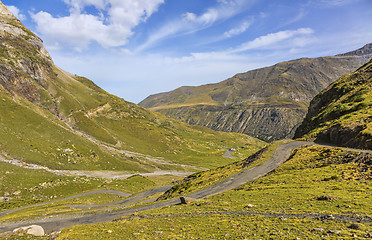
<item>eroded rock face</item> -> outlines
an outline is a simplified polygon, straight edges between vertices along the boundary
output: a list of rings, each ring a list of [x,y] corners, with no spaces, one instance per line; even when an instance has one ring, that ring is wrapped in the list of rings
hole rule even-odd
[[[306,113],[306,110],[295,106],[289,106],[285,107],[277,106],[258,107],[252,106],[243,107],[205,106],[198,106],[197,108],[183,107],[175,109],[169,109],[159,110],[159,112],[166,115],[185,122],[189,124],[205,126],[218,131],[234,132],[243,133],[267,141],[293,137],[294,133],[300,122]]]

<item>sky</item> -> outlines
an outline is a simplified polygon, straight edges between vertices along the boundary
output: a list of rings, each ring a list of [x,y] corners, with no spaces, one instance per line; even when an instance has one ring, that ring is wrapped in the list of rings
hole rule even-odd
[[[12,13],[18,17],[24,25],[41,37],[55,64],[71,73],[87,77],[107,91],[136,104],[151,94],[169,91],[181,86],[191,86],[219,82],[239,73],[285,61],[303,57],[315,57],[333,55],[357,49],[372,41],[372,0],[174,0],[2,0]]]

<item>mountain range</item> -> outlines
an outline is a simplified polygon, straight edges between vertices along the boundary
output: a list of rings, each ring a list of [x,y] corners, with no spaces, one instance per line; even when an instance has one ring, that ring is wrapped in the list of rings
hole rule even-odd
[[[238,74],[224,81],[218,83],[199,86],[184,86],[169,92],[151,95],[139,103],[139,105],[190,124],[206,126],[214,130],[244,133],[266,141],[270,141],[292,137],[305,116],[310,102],[314,96],[340,77],[355,70],[372,58],[372,44],[368,44],[358,50],[334,56],[313,58],[303,58],[279,63],[272,66],[253,70]]]

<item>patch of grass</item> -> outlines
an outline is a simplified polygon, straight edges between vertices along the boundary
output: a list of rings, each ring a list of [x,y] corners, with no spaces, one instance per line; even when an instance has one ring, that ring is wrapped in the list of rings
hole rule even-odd
[[[26,169],[2,162],[0,162],[0,196],[10,196],[12,200],[4,202],[0,202],[0,210],[6,210],[46,202],[78,194],[84,192],[100,189],[111,189],[133,193],[139,192],[156,186],[154,182],[144,177],[137,175],[123,180],[81,177],[74,177],[60,176],[41,170]]]
[[[197,239],[199,238],[206,239],[210,238],[215,239],[294,239],[298,238],[305,239],[318,239],[322,238],[331,239],[351,239],[357,236],[361,236],[366,235],[371,228],[370,224],[362,225],[364,230],[356,230],[348,228],[348,224],[343,223],[336,221],[324,221],[308,218],[301,219],[291,218],[283,219],[276,217],[271,217],[215,214],[213,215],[191,215],[174,215],[156,216],[152,217],[146,216],[133,217],[113,223],[106,223],[73,227],[62,231],[59,235],[58,240],[71,239],[96,239],[98,235],[100,239],[119,239],[123,238],[128,239]]]
[[[311,114],[307,116],[304,122],[297,131],[297,137],[302,137],[308,139],[315,139],[323,142],[327,142],[339,145],[361,148],[372,149],[372,96],[371,92],[372,84],[372,77],[371,73],[372,65],[371,61],[352,74],[346,75],[342,77],[323,92],[317,95],[314,99],[314,104],[310,105]]]

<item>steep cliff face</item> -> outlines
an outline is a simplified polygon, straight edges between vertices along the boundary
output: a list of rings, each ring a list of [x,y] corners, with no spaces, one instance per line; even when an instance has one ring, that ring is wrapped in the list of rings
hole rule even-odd
[[[321,142],[350,147],[372,149],[372,96],[371,92],[372,86],[372,60],[353,73],[342,77],[333,84],[319,94],[311,101],[308,113],[300,127],[296,130],[295,137],[313,140],[317,142]]]
[[[242,146],[245,148],[239,154],[253,152],[263,145],[262,141],[244,135],[216,132],[206,128],[191,126],[145,109],[108,93],[89,80],[66,72],[56,66],[42,44],[42,40],[29,30],[9,12],[7,8],[0,2],[0,158],[13,158],[55,169],[82,169],[86,170],[107,169],[148,172],[164,169],[185,169],[177,164],[166,164],[158,159],[151,161],[152,157],[160,157],[177,163],[201,165],[208,167],[218,166],[229,160],[222,157],[223,153],[219,149]]]
[[[292,137],[296,128],[305,116],[309,102],[318,93],[344,74],[350,73],[368,61],[372,56],[372,45],[370,44],[357,51],[331,57],[305,58],[279,63],[273,66],[254,70],[239,74],[220,83],[204,85],[196,87],[182,87],[170,92],[151,95],[139,104],[142,106],[188,123],[207,126],[213,129],[224,131],[231,131],[243,133],[258,137],[264,140],[274,140]]]

